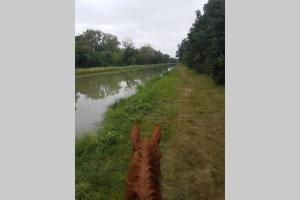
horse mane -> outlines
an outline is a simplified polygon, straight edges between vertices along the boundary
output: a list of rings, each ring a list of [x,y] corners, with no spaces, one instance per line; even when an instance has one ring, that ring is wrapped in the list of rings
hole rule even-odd
[[[132,155],[132,159],[129,167],[126,182],[126,188],[125,199],[130,200],[138,199],[155,200],[161,200],[162,198],[160,192],[161,187],[160,182],[161,177],[160,168],[160,156],[156,145],[152,145],[148,139],[144,139],[142,143],[140,143],[136,146],[133,149]]]

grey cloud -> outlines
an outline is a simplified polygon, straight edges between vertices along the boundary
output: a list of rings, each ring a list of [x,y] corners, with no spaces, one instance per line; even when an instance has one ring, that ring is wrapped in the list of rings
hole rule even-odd
[[[160,50],[164,53],[174,56],[177,49],[177,45],[184,38],[195,19],[195,12],[198,8],[202,11],[203,6],[208,0],[129,0],[75,0],[75,33],[80,34],[88,28],[99,29],[105,32],[111,33],[117,36],[121,40],[127,36],[131,37],[135,43],[136,46],[139,47],[144,44],[149,43],[155,48]]]

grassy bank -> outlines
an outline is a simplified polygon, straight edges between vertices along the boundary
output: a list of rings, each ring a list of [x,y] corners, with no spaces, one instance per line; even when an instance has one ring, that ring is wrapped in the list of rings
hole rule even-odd
[[[138,93],[126,99],[120,100],[109,108],[102,124],[102,128],[95,133],[76,139],[76,199],[123,199],[124,188],[126,173],[131,153],[130,135],[131,124],[136,120],[140,121],[141,135],[150,135],[155,123],[160,122],[162,129],[162,140],[160,145],[162,154],[161,169],[163,177],[162,186],[163,199],[196,199],[224,199],[224,87],[216,86],[210,77],[203,75],[199,75],[180,64],[175,69],[161,77],[157,77],[149,81],[144,85],[138,88]]]
[[[76,139],[76,199],[123,199],[123,191],[126,172],[131,153],[131,147],[129,135],[132,124],[136,120],[141,121],[141,132],[147,135],[151,132],[156,122],[161,122],[164,134],[162,138],[163,145],[167,139],[169,131],[169,124],[171,121],[159,116],[167,114],[169,116],[174,115],[175,111],[168,102],[175,97],[176,92],[175,87],[177,79],[173,74],[166,74],[162,77],[157,77],[149,81],[143,86],[139,87],[136,94],[124,100],[120,100],[109,108],[102,124],[102,128],[93,134]]]
[[[127,70],[131,69],[144,68],[150,67],[161,66],[169,65],[169,63],[163,63],[161,64],[155,64],[143,65],[139,65],[121,66],[115,66],[99,67],[81,68],[76,68],[75,71],[75,75],[77,76],[89,74],[94,73],[110,72],[113,71]]]

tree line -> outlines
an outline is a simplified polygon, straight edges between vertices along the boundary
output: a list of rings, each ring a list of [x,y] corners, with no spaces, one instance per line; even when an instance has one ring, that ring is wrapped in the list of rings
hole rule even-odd
[[[118,39],[117,36],[97,30],[88,29],[80,35],[75,36],[75,67],[83,67],[106,66],[118,66],[140,64],[172,63],[176,62],[176,58],[171,58],[168,54],[164,54],[160,51],[154,49],[150,44],[146,44],[139,48],[136,48],[131,38],[125,38],[122,42],[122,47],[120,47],[121,44]]]
[[[208,74],[210,76],[219,84],[225,84],[225,0],[210,0],[203,7],[204,15],[198,9],[196,12],[196,19],[189,31],[186,38],[182,40],[181,44],[178,45],[178,49],[176,53],[176,56],[180,62],[185,63],[189,67],[194,69],[202,73]]]

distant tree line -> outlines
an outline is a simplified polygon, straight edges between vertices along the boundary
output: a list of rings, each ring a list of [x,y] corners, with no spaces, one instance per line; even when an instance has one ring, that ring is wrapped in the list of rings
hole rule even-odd
[[[183,39],[177,50],[176,55],[180,62],[184,62],[188,66],[198,71],[209,75],[219,84],[225,84],[225,0],[209,0],[204,6],[203,10],[204,12],[203,16],[199,10],[196,11],[196,19],[189,31],[187,38]]]
[[[122,42],[122,47],[120,47],[121,44],[116,36],[97,30],[87,29],[86,31],[79,35],[75,37],[75,66],[78,67],[108,66],[118,66],[140,64],[148,64],[167,63],[171,63],[176,62],[176,58],[171,58],[168,54],[164,54],[161,52],[152,48],[149,44],[145,45],[140,48],[135,48],[133,41],[129,38],[125,38]]]

